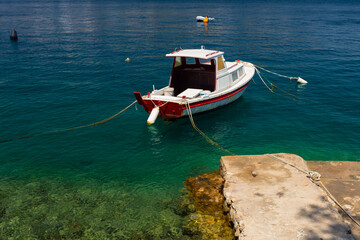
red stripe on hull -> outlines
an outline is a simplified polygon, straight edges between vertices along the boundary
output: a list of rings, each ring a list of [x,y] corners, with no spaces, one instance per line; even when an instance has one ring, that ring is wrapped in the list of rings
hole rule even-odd
[[[230,97],[238,93],[243,90],[249,85],[250,81],[249,82],[239,89],[227,94],[220,96],[216,98],[203,101],[198,103],[190,104],[190,106],[191,108],[200,106],[216,102]],[[184,109],[186,109],[185,105],[183,108]]]
[[[168,102],[156,100],[145,99],[143,98],[142,100],[144,108],[149,114],[155,106],[154,104],[158,105],[157,106],[161,106],[159,115],[164,119],[171,119],[178,118],[182,117],[183,113],[184,112],[186,108],[184,104],[180,104],[172,102]],[[191,109],[192,108],[197,107],[223,100],[228,98],[242,91],[249,85],[250,81],[242,87],[234,91],[229,93],[212,99],[206,100],[196,103],[190,104]]]

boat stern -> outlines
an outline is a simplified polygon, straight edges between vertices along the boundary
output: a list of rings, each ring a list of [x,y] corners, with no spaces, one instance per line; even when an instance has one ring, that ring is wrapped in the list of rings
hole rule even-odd
[[[150,115],[147,121],[149,125],[153,124],[158,116],[165,120],[170,119],[180,118],[183,114],[183,110],[184,110],[183,104],[176,102],[165,100],[166,99],[162,100],[153,99],[150,94],[149,94],[145,96],[141,96],[140,92],[134,92],[134,94],[139,104],[143,106],[145,111],[149,113]]]

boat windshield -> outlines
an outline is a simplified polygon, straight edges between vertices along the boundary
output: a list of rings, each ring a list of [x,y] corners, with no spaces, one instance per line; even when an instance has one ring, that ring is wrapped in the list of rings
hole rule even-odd
[[[205,60],[196,58],[176,57],[175,56],[172,72],[170,87],[174,88],[174,94],[175,96],[189,88],[199,89],[213,91],[215,90],[215,59]]]

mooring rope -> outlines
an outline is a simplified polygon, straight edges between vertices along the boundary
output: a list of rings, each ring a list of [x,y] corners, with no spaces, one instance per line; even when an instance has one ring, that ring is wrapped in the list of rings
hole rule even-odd
[[[355,218],[351,216],[351,214],[347,212],[344,208],[336,199],[325,186],[321,181],[321,174],[315,171],[307,171],[302,169],[291,163],[272,154],[265,154],[265,155],[277,160],[278,160],[295,168],[299,171],[307,175],[311,179],[314,184],[319,183],[328,195],[344,212],[356,225],[360,227],[360,225]],[[194,129],[202,136],[206,139],[206,141],[215,146],[221,150],[234,156],[238,154],[236,154],[228,150],[217,143],[209,137],[197,127],[194,121],[192,114],[190,105],[188,100],[184,99],[185,101],[185,105],[189,118],[190,121]]]
[[[295,98],[297,98],[297,96],[286,91],[273,84],[272,83],[272,87],[278,89],[283,92]]]
[[[166,105],[169,101],[167,101],[162,104],[158,106],[157,103],[156,105],[154,101],[153,103],[153,101],[150,97],[150,100],[153,104],[154,106],[160,108]]]
[[[319,183],[321,186],[332,200],[341,208],[344,212],[356,225],[360,227],[360,223],[353,217],[352,217],[350,213],[347,212],[344,208],[336,199],[325,186],[322,182],[321,179],[321,174],[315,171],[308,171],[304,170],[289,162],[272,154],[265,154],[265,155],[282,162],[295,168],[301,172],[304,173],[309,176],[310,179],[315,183]]]
[[[294,100],[297,100],[298,98],[297,96],[286,91],[277,86],[271,82],[264,76],[262,76],[259,70],[255,67],[255,70],[261,80],[264,84],[269,90],[271,92],[275,94],[276,92],[275,93],[274,89],[278,89],[284,93],[288,95],[294,97],[290,99]],[[271,88],[268,86],[264,80],[264,79],[268,82],[271,87]],[[290,77],[293,78],[295,77]]]
[[[274,93],[273,89],[269,89],[271,88],[266,84],[261,75],[257,68],[255,68],[255,70],[261,80],[267,88],[268,88],[270,92]],[[270,81],[270,85],[274,85],[271,83]]]
[[[198,128],[195,124],[192,114],[190,105],[188,100],[184,99],[185,101],[185,105],[189,118],[190,121],[194,129],[202,136],[206,139],[206,141],[215,146],[221,150],[231,155],[237,155],[226,149],[214,141]]]
[[[259,66],[255,65],[254,66],[263,70],[274,75],[276,75],[280,77],[287,78],[291,80],[293,79],[297,79],[300,77],[292,77],[276,73],[271,71]]]
[[[39,133],[29,135],[25,136],[8,139],[4,140],[0,140],[0,143],[3,143],[17,140],[29,138],[37,136],[49,134],[54,133],[58,133],[67,131],[74,130],[82,128],[89,127],[97,125],[102,124],[109,121],[122,113],[133,105],[138,101],[136,100],[133,102],[128,106],[117,113],[107,118],[97,122],[85,125],[78,126],[70,128],[55,130]]]
[[[320,103],[320,102],[312,100],[312,99],[300,97],[291,93],[288,92],[283,89],[282,89],[268,80],[265,75],[263,75],[259,69],[263,70],[274,75],[286,78],[289,78],[290,80],[295,79],[301,79],[301,77],[292,77],[276,73],[259,66],[255,65],[253,65],[255,68],[255,70],[259,77],[267,88],[273,93],[276,94],[277,92],[273,90],[276,89],[277,89],[290,96],[292,97],[289,99],[296,101],[296,100],[309,101],[315,103]],[[266,84],[264,80],[264,79],[268,82],[268,85]],[[271,89],[269,88],[269,84],[271,87]],[[246,63],[242,61],[241,61],[239,62]]]

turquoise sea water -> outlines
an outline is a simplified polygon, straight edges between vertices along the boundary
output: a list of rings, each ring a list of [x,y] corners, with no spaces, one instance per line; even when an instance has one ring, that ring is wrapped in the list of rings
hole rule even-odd
[[[230,151],[240,154],[258,154],[284,152],[297,154],[307,160],[339,160],[360,161],[360,3],[353,1],[205,1],[134,1],[130,2],[89,0],[73,1],[51,0],[17,1],[0,1],[0,140],[96,122],[114,114],[134,101],[133,91],[149,92],[154,84],[158,88],[168,84],[172,61],[164,55],[178,48],[199,48],[202,44],[208,49],[223,50],[227,60],[242,59],[288,76],[300,76],[308,81],[307,85],[300,87],[286,79],[266,75],[271,82],[302,99],[295,102],[282,94],[272,95],[256,77],[240,100],[219,110],[196,116],[195,122],[205,133]],[[207,143],[191,126],[187,118],[168,123],[158,120],[154,126],[146,126],[147,115],[141,107],[132,107],[123,114],[105,124],[63,133],[46,135],[0,144],[0,238],[67,238],[102,239],[106,237],[118,239],[167,238],[172,239],[185,237],[181,231],[182,218],[172,211],[172,199],[178,197],[184,181],[187,177],[218,169],[220,157],[225,154]],[[206,26],[195,21],[196,15],[208,15],[217,19]],[[19,42],[11,42],[8,37],[14,27],[18,32]],[[132,60],[128,64],[124,60],[128,57]]]

